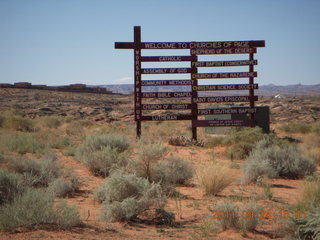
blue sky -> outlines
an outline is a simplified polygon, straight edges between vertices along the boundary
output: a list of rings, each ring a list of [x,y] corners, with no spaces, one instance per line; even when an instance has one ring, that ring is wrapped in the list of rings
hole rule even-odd
[[[266,48],[259,48],[255,55],[260,64],[255,68],[258,72],[257,83],[263,85],[272,83],[277,85],[298,84],[320,84],[318,71],[320,67],[320,0],[197,0],[156,0],[116,0],[0,0],[0,83],[9,83],[27,81],[34,84],[65,85],[74,83],[103,84],[133,83],[133,50],[114,49],[114,42],[123,41],[133,41],[133,26],[137,25],[142,27],[142,41],[178,41],[183,42],[200,41],[266,40]],[[156,52],[142,52],[147,55],[181,55],[180,51],[168,53],[157,49]],[[217,72],[217,69],[205,69],[204,72]],[[219,56],[226,59],[231,56]],[[248,57],[242,55],[240,59]]]

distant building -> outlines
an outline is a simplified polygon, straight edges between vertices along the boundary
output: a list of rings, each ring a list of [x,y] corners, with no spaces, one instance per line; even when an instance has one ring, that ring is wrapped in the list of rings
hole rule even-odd
[[[273,97],[279,99],[280,99],[284,98],[282,95],[278,94]]]

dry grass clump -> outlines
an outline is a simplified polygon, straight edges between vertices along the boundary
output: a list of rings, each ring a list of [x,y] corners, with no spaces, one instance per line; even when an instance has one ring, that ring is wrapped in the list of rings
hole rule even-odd
[[[230,168],[226,166],[217,164],[215,163],[211,163],[201,168],[198,173],[198,178],[200,186],[204,189],[206,194],[215,195],[216,195],[228,186],[234,181],[234,177]]]
[[[313,207],[320,207],[320,182],[319,180],[317,181],[307,181],[304,183],[301,195],[300,200],[298,204],[300,208],[307,209],[309,209]]]
[[[95,197],[101,202],[103,202],[103,208],[102,219],[109,221],[115,221],[132,220],[152,206],[160,208],[164,206],[166,199],[162,192],[161,186],[159,184],[151,183],[146,179],[138,177],[134,174],[130,174],[120,171],[115,171],[95,192]]]
[[[24,193],[18,196],[10,203],[4,205],[0,207],[0,231],[11,231],[19,227],[32,228],[36,229],[48,224],[51,224],[64,229],[70,228],[79,224],[80,223],[80,219],[78,211],[73,207],[68,206],[66,203],[60,203],[54,207],[54,200],[52,195],[44,190],[38,189],[34,189],[30,188],[26,189]]]
[[[137,176],[149,179],[150,181],[152,178],[153,168],[158,161],[163,158],[165,153],[167,149],[160,141],[152,143],[147,143],[144,139],[139,141],[137,157],[130,165],[131,171],[132,171],[137,174]]]

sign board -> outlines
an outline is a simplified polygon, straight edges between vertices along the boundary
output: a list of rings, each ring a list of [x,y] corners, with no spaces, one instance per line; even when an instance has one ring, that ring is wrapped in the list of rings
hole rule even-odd
[[[120,49],[133,49],[135,45],[141,49],[217,49],[240,48],[248,48],[261,47],[265,47],[265,42],[264,40],[261,40],[257,41],[233,41],[211,42],[143,42],[139,43],[125,42],[116,42],[115,44],[115,48]]]
[[[250,126],[252,125],[252,121],[250,120],[197,120],[195,124],[196,124],[197,127],[223,127],[238,126],[236,127],[245,126]]]
[[[254,95],[254,90],[258,88],[258,84],[253,83],[258,73],[254,71],[254,67],[259,62],[253,58],[259,47],[265,47],[265,41],[261,40],[239,41],[178,42],[141,42],[141,28],[137,26],[134,29],[134,42],[115,42],[115,48],[120,49],[133,49],[134,53],[134,79],[135,83],[134,92],[135,120],[137,123],[137,136],[140,137],[141,133],[141,121],[191,120],[193,139],[197,139],[197,127],[214,126],[254,126],[253,118],[256,111],[254,104],[258,97]],[[190,55],[178,56],[141,56],[141,49],[149,50],[147,49],[189,49]],[[211,55],[214,54],[248,54],[250,59],[221,61],[198,61],[198,55]],[[230,103],[237,102],[249,102],[250,106],[243,108],[233,108],[228,110],[220,108],[212,109],[198,109],[198,104],[209,103],[219,103],[224,102]],[[190,67],[178,68],[141,68],[141,62],[190,62]],[[239,66],[249,66],[248,72],[199,73],[197,68],[206,67],[236,67]],[[229,78],[249,78],[249,83],[229,84],[224,84],[198,85],[198,79],[227,79]],[[221,114],[231,114],[249,114],[251,119],[207,120],[201,120],[197,118],[204,115]],[[199,92],[224,91],[230,90],[245,90],[249,91],[249,95],[239,96],[219,96],[199,97]],[[172,80],[161,79],[157,80],[152,80],[142,79],[142,75],[151,75],[153,74],[189,74],[190,79]],[[142,87],[167,87],[169,86],[191,86],[191,92],[175,91],[158,92],[154,90],[150,92],[142,91]],[[154,111],[156,110],[173,110],[177,111],[182,110],[191,110],[191,114],[178,114],[142,115],[146,111]],[[160,101],[167,98],[172,99],[180,98],[184,100],[188,98],[188,102],[170,103],[167,102],[163,103],[142,103],[142,99],[157,99]]]

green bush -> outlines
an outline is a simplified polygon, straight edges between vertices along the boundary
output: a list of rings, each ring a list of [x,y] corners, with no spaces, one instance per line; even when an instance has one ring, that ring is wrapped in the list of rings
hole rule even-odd
[[[21,176],[17,174],[9,172],[9,171],[2,169],[0,169],[0,205],[6,203],[11,202],[15,197],[17,195],[22,193],[24,189],[23,182]]]
[[[37,187],[47,187],[51,181],[52,181],[59,176],[60,172],[60,167],[57,163],[57,162],[50,159],[43,159],[39,161],[34,160],[30,159],[25,159],[19,158],[21,159],[14,159],[12,160],[10,165],[12,169],[18,173],[22,174],[25,181],[27,185]]]
[[[256,148],[254,150],[246,160],[243,171],[244,171],[245,182],[256,181],[259,176],[265,175],[270,178],[286,178],[295,179],[302,178],[307,175],[312,174],[316,169],[315,163],[311,159],[303,157],[300,152],[295,145],[290,144],[286,143],[276,143],[269,139],[265,139],[258,143]]]
[[[67,137],[63,137],[61,138],[60,138],[51,144],[50,145],[51,148],[60,149],[62,149],[68,147],[71,143],[69,138]]]
[[[42,153],[44,149],[44,144],[37,141],[31,134],[27,133],[21,133],[19,134],[15,134],[8,139],[6,143],[7,148],[12,151],[18,152],[19,154],[32,153]]]
[[[115,171],[95,192],[95,197],[101,202],[103,202],[103,208],[102,219],[109,221],[115,221],[130,220],[136,217],[151,206],[162,207],[164,206],[166,200],[162,192],[162,190],[159,184],[151,183],[146,179],[138,177],[134,174],[130,174],[119,171]]]
[[[61,178],[58,178],[56,179],[50,183],[48,188],[49,192],[52,192],[55,197],[64,198],[64,197],[71,196],[74,192],[74,190],[71,183]]]
[[[0,128],[4,127],[5,119],[5,117],[4,117],[2,112],[0,112]]]
[[[62,117],[58,116],[45,116],[43,117],[42,117],[38,120],[41,125],[45,127],[55,129],[59,127],[63,122],[63,121]]]
[[[3,205],[0,209],[0,231],[11,231],[19,227],[38,228],[45,224],[52,224],[56,225],[60,228],[69,228],[78,225],[80,221],[79,215],[77,211],[74,207],[70,207],[65,204],[58,204],[55,208],[52,200],[54,200],[52,195],[43,190],[30,188],[25,191],[22,195],[16,197],[12,203]]]
[[[283,131],[291,133],[310,133],[312,130],[312,126],[311,124],[301,123],[288,123],[284,125],[281,128]]]
[[[104,177],[108,176],[111,170],[120,166],[125,166],[128,161],[128,156],[125,151],[129,148],[129,142],[124,138],[119,136],[107,135],[100,136],[93,136],[87,137],[83,145],[77,148],[76,155],[77,159],[87,163],[91,171],[96,175],[102,176]]]
[[[2,123],[2,127],[4,127],[16,130],[16,131],[20,131],[31,132],[36,130],[35,127],[34,121],[32,119],[26,118],[20,115],[13,111],[5,111],[1,113],[2,115],[1,119]]]
[[[248,156],[253,149],[254,149],[255,145],[259,140],[263,139],[264,135],[260,127],[257,127],[253,128],[242,128],[233,130],[224,140],[224,144],[229,145],[229,154],[233,156],[234,157],[242,159]]]
[[[178,157],[170,157],[166,159],[158,162],[154,169],[151,180],[165,185],[184,184],[188,182],[193,176],[193,171],[192,167],[190,163],[183,160]]]
[[[79,151],[78,153],[82,155],[89,154],[93,152],[103,150],[103,148],[108,147],[115,149],[116,149],[116,151],[120,153],[123,152],[129,148],[129,143],[124,137],[113,135],[103,135],[99,136],[91,136],[87,137],[83,145],[78,149]]]

